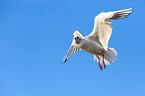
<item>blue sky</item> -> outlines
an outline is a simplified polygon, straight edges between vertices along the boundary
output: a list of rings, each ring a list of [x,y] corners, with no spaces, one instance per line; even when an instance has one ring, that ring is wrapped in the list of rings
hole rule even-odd
[[[145,28],[144,24],[145,20],[145,1],[143,0],[97,0],[28,0],[0,0],[0,79],[0,96],[145,96],[145,68],[144,70],[145,64],[144,62],[145,58]],[[112,11],[122,9],[129,8],[134,6],[135,10],[127,19],[117,20],[112,23],[113,27],[113,32],[109,44],[110,47],[114,47],[118,53],[118,59],[116,63],[111,63],[105,70],[101,71],[100,70],[97,63],[93,59],[93,55],[82,51],[77,52],[77,53],[70,57],[66,63],[62,65],[62,59],[66,53],[70,45],[73,36],[73,32],[76,30],[80,31],[84,35],[88,35],[92,31],[94,18],[96,15],[103,11]]]

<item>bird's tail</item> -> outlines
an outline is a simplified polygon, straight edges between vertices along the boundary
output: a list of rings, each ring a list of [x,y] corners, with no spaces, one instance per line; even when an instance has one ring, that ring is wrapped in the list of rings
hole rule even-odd
[[[104,57],[104,61],[106,65],[110,65],[110,62],[116,63],[115,62],[117,59],[117,51],[113,48],[108,48],[108,49],[104,54],[103,52]],[[100,59],[100,63],[102,63],[102,55],[98,55],[98,56]],[[98,63],[98,60],[96,56],[94,54],[94,61],[95,59]]]

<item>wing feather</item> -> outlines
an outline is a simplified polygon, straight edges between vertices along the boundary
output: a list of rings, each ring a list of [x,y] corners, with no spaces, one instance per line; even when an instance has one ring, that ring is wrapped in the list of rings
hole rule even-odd
[[[68,57],[69,57],[81,49],[76,46],[72,45],[71,45],[66,55],[63,59],[63,63],[65,63],[67,61]]]
[[[92,37],[90,38],[94,37],[93,38],[95,37],[98,38],[99,36],[99,41],[106,51],[107,51],[108,47],[108,43],[112,33],[112,26],[110,21],[123,18],[127,18],[129,14],[130,15],[133,11],[133,8],[128,8],[130,9],[126,9],[117,11],[105,12],[107,13],[103,12],[101,13],[95,17],[94,25],[94,29],[93,30],[88,36]],[[96,40],[95,38],[94,40]]]
[[[77,46],[74,40],[73,40],[71,45],[67,53],[63,59],[63,63],[65,63],[67,61],[68,57],[69,57],[78,51],[82,49],[78,47],[80,46]],[[73,34],[75,36],[73,37],[80,36],[78,37],[83,37],[83,36],[80,32],[76,30]]]

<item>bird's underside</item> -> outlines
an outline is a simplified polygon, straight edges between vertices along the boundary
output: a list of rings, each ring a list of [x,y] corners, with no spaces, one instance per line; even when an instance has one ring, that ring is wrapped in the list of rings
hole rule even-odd
[[[112,33],[112,28],[111,21],[118,19],[125,18],[126,18],[133,12],[133,8],[128,8],[130,9],[126,9],[117,11],[105,12],[107,13],[103,12],[96,16],[94,22],[94,27],[92,32],[87,36],[83,36],[79,31],[76,31],[72,34],[74,35],[72,43],[68,51],[68,52],[64,58],[64,64],[67,61],[68,57],[69,57],[78,51],[82,49],[83,50],[94,55],[94,61],[95,59],[98,63],[100,69],[102,72],[102,67],[106,68],[106,65],[110,65],[110,62],[116,63],[115,62],[117,59],[117,51],[113,48],[108,48],[108,44],[110,37]],[[103,67],[101,65],[99,64],[103,64]]]

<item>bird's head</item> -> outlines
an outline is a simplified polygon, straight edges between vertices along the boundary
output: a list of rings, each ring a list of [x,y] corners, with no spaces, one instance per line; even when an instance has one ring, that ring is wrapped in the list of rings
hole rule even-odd
[[[81,37],[75,36],[77,37],[73,37],[73,41],[74,39],[78,45],[81,41]]]

